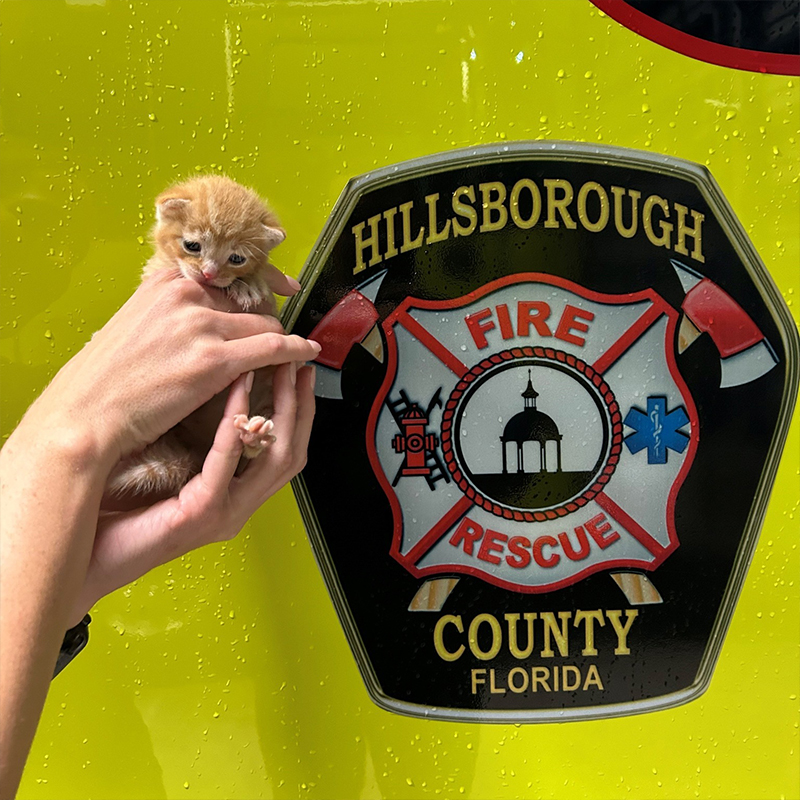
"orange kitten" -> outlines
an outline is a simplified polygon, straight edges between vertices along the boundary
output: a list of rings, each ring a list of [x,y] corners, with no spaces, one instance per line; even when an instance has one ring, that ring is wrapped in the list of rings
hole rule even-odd
[[[162,269],[179,270],[186,278],[225,290],[244,312],[253,311],[274,315],[278,307],[269,284],[270,276],[277,269],[267,260],[270,251],[286,237],[274,214],[254,192],[223,176],[206,175],[178,184],[163,192],[156,200],[157,221],[152,233],[155,252],[143,269],[143,278]],[[113,495],[135,495],[164,496],[176,494],[200,470],[211,445],[224,408],[227,391],[211,400],[142,451],[123,460],[111,474],[107,490]],[[244,457],[255,458],[272,442],[272,382],[274,367],[257,370],[250,398],[252,416],[238,415],[234,421],[244,445]]]

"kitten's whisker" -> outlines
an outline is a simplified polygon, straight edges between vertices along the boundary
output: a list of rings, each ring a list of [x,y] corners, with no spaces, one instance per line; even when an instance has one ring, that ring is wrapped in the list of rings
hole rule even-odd
[[[252,250],[267,258],[267,253],[255,244],[251,244],[242,249],[250,256],[252,255]]]

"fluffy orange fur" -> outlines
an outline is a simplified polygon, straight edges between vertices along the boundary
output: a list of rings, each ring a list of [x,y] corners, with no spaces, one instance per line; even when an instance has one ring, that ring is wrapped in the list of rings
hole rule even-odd
[[[269,263],[269,252],[286,237],[270,207],[253,191],[224,176],[203,175],[172,186],[156,199],[157,221],[152,232],[154,254],[143,269],[143,278],[159,270],[177,270],[186,278],[224,290],[244,311],[275,314],[277,306],[269,284],[270,275],[276,268]],[[153,498],[174,495],[200,470],[222,416],[227,391],[204,405],[148,447],[121,462],[110,477],[107,492],[113,496],[147,496]],[[245,447],[244,457],[253,458],[272,442],[272,382],[274,367],[257,370],[250,398],[252,417],[239,416],[234,421]]]
[[[157,270],[176,267],[187,277],[218,288],[225,288],[245,311],[272,297],[268,284],[269,252],[286,237],[271,209],[256,193],[226,177],[218,175],[204,175],[173,186],[161,194],[156,200],[157,222],[151,234],[155,252],[143,271],[144,277]],[[189,252],[185,243],[199,245],[199,252]],[[233,255],[245,260],[240,264],[230,263]]]

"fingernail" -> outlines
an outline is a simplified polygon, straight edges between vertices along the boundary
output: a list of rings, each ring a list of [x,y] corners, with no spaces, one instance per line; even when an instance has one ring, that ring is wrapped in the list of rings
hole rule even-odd
[[[322,349],[322,345],[315,341],[311,339],[307,340],[312,346],[318,354]]]
[[[254,381],[254,372],[250,371],[247,375],[245,385],[246,391],[249,393],[252,389]]]
[[[294,387],[296,384],[297,362],[290,362],[290,376],[292,384]]]
[[[287,281],[291,288],[295,290],[296,292],[301,290],[302,286],[299,281],[289,275],[285,275]]]
[[[315,386],[316,378],[316,366],[312,364],[311,368],[310,382],[312,390]]]

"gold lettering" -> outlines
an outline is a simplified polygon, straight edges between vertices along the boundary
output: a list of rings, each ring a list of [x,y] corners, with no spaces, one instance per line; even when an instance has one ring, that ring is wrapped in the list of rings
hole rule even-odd
[[[482,223],[480,228],[480,232],[488,232],[500,230],[506,225],[508,217],[508,212],[504,204],[507,192],[505,185],[501,182],[487,182],[478,185],[482,195],[482,206],[483,210]],[[492,211],[498,211],[498,217],[495,221],[491,221]],[[494,200],[490,199],[493,192],[497,192],[497,198]]]
[[[355,275],[367,267],[364,261],[364,252],[367,247],[371,248],[372,252],[372,257],[369,262],[370,267],[374,266],[382,261],[382,257],[379,251],[378,236],[378,226],[381,216],[380,214],[369,218],[368,223],[370,227],[370,236],[366,239],[363,238],[363,233],[366,226],[363,222],[356,225],[351,229],[355,237],[356,259],[356,265],[353,271]]]
[[[570,229],[575,229],[577,225],[568,212],[567,207],[572,201],[574,195],[572,186],[570,182],[562,179],[545,179],[545,184],[547,192],[547,198],[548,214],[545,224],[545,228],[559,228],[559,223],[555,216],[557,210],[560,214],[565,226]],[[561,198],[555,198],[556,189],[561,189],[564,193]]]
[[[605,625],[602,610],[584,611],[580,610],[576,612],[573,624],[576,628],[581,622],[585,622],[585,646],[582,651],[582,655],[599,655],[594,643],[594,621],[600,622],[601,627]]]
[[[531,179],[521,179],[513,186],[510,198],[510,212],[513,220],[516,226],[521,229],[529,229],[536,225],[539,219],[541,211],[541,195],[538,187]],[[528,189],[531,195],[532,203],[532,210],[530,216],[526,219],[521,216],[519,209],[519,200],[520,194],[523,189]]]
[[[676,202],[674,205],[677,215],[677,241],[674,248],[676,252],[684,255],[688,255],[688,251],[685,246],[686,237],[689,236],[694,240],[694,246],[691,256],[693,259],[702,263],[705,261],[702,251],[702,224],[705,218],[703,214],[693,210],[691,212],[694,224],[694,228],[688,228],[685,223],[686,214],[690,209]]]
[[[571,665],[567,665],[562,667],[562,689],[565,691],[573,691],[579,688],[581,676],[580,670],[575,666]],[[568,675],[572,675],[574,678],[574,683],[569,684]]]
[[[638,233],[640,221],[648,240],[656,247],[674,248],[675,252],[703,263],[703,226],[705,215],[679,203],[674,203],[656,194],[648,196],[641,205],[641,191],[613,185],[608,189],[596,181],[585,181],[576,193],[570,180],[549,177],[543,181],[544,189],[531,178],[523,178],[515,182],[509,193],[503,181],[489,181],[476,185],[464,185],[454,190],[451,197],[452,217],[439,218],[440,193],[426,195],[427,223],[412,230],[414,201],[402,203],[351,227],[355,246],[354,274],[422,246],[443,242],[452,237],[471,236],[475,231],[492,232],[502,230],[511,219],[518,229],[527,230],[537,225],[544,215],[544,227],[576,229],[579,221],[584,229],[595,234],[608,228],[613,204],[614,227],[621,237],[630,239]],[[386,222],[385,252],[381,252],[381,220]],[[398,232],[397,219],[399,215],[402,221]],[[573,218],[572,202],[578,219]],[[479,198],[482,210],[476,207]],[[691,237],[692,249],[687,246]],[[523,196],[526,191],[531,199]]]
[[[434,644],[437,654],[444,660],[450,662],[454,661],[461,657],[465,650],[464,645],[460,645],[455,651],[451,651],[447,650],[444,644],[444,627],[448,624],[454,624],[459,633],[464,633],[464,627],[462,621],[461,616],[449,615],[444,615],[437,621],[434,632]]]
[[[472,669],[471,672],[472,694],[477,694],[477,688],[478,684],[485,685],[485,681],[486,669],[481,668],[477,669]]]
[[[424,226],[421,227],[416,237],[412,241],[411,226],[411,218],[410,213],[413,206],[413,200],[398,206],[402,216],[403,238],[403,242],[400,252],[404,253],[420,247],[423,241],[425,230]]]
[[[500,649],[502,642],[502,634],[500,625],[497,619],[491,614],[483,613],[476,616],[470,624],[468,635],[469,645],[472,652],[478,659],[487,661],[496,657]],[[489,650],[485,651],[481,650],[478,644],[477,639],[478,630],[480,626],[484,622],[488,623],[492,631],[492,644]]]
[[[397,212],[397,208],[390,208],[384,212],[383,216],[386,221],[387,237],[387,248],[384,257],[387,260],[397,255],[398,251],[395,244],[395,232],[394,219]]]
[[[517,613],[508,613],[503,616],[508,624],[508,635],[509,639],[508,644],[509,650],[514,657],[518,659],[524,659],[531,655],[534,644],[533,621],[538,615],[532,612],[528,612],[524,614],[524,618],[527,623],[527,646],[525,650],[521,650],[518,646],[517,627],[517,622],[521,615]]]
[[[582,690],[584,691],[591,685],[597,686],[600,690],[604,690],[604,687],[600,678],[596,665],[591,664],[588,669]]]
[[[613,652],[618,655],[623,654],[630,654],[630,650],[627,645],[627,636],[634,620],[638,615],[638,610],[625,610],[627,621],[623,627],[620,621],[621,610],[607,610],[606,615],[609,619],[617,635],[618,641],[618,645]]]
[[[539,615],[544,624],[544,648],[541,652],[541,657],[554,657],[554,652],[551,647],[551,634],[555,639],[560,655],[566,657],[569,651],[568,640],[568,623],[571,616],[571,612],[559,612],[558,616],[561,621],[561,627],[559,628],[555,620],[555,615],[551,612],[543,612]]]
[[[592,181],[584,183],[579,192],[577,202],[579,218],[584,228],[591,232],[600,232],[605,228],[608,222],[610,210],[608,195],[603,187],[599,184]],[[587,199],[590,192],[595,192],[599,198],[600,204],[600,214],[598,218],[595,222],[591,222],[588,217],[587,210]]]
[[[436,243],[445,240],[449,237],[451,221],[448,218],[442,231],[437,231],[437,213],[436,208],[439,197],[438,193],[429,195],[425,199],[428,206],[429,233],[426,244]]]
[[[665,218],[669,219],[669,207],[666,200],[656,195],[651,195],[646,199],[643,209],[643,224],[647,237],[653,245],[669,248],[671,240],[671,233],[673,229],[672,223],[667,223],[663,221],[659,221],[659,226],[661,235],[657,236],[653,229],[653,223],[652,216],[653,208],[656,204],[662,209]]]
[[[522,693],[527,690],[529,683],[528,675],[525,669],[518,667],[513,667],[508,674],[508,684],[512,692],[517,693]],[[519,686],[515,685],[514,679],[515,675],[521,675],[523,679],[523,683]]]
[[[534,692],[538,691],[537,687],[540,683],[545,691],[550,692],[551,690],[547,680],[549,678],[550,672],[549,668],[545,667],[535,667],[531,669],[531,687]]]
[[[489,669],[490,679],[490,694],[506,694],[506,689],[502,687],[498,688],[495,683],[495,669]]]
[[[627,192],[631,199],[631,225],[626,228],[623,221],[622,199],[626,192],[623,187],[616,186],[612,186],[611,190],[614,197],[614,212],[615,226],[618,233],[625,238],[632,238],[638,230],[638,204],[641,197],[641,193],[635,190],[629,189]]]
[[[476,197],[474,186],[462,186],[455,190],[453,194],[452,206],[454,213],[461,217],[465,218],[470,221],[467,225],[463,225],[455,218],[452,219],[454,237],[465,236],[471,235],[475,230],[477,226],[477,211],[473,206],[460,202],[459,198],[463,196],[467,198],[474,204]]]

